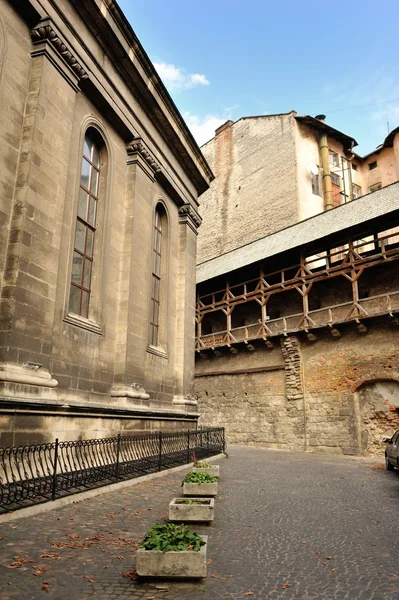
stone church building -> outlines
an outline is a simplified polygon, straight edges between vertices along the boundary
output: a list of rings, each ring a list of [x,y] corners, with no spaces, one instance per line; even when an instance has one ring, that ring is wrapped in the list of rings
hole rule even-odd
[[[194,426],[198,417],[197,404],[193,398],[196,235],[199,224],[198,196],[208,188],[213,174],[131,27],[116,4],[110,0],[2,0],[0,7],[0,133],[2,151],[0,162],[0,446],[66,439],[98,437],[153,428],[182,429]]]
[[[393,130],[376,152],[361,158],[353,150],[357,141],[327,125],[323,117],[300,117],[293,113],[245,118],[234,123],[230,121],[217,130],[215,138],[201,148],[216,176],[209,189],[202,197],[200,211],[203,221],[199,237],[199,262],[197,268],[197,295],[196,390],[202,419],[208,424],[226,425],[227,441],[268,447],[342,454],[383,454],[382,440],[399,427],[399,129]]]

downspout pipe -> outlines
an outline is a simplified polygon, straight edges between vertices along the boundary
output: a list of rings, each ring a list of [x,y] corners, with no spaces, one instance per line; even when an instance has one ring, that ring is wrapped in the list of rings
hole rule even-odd
[[[330,168],[328,143],[327,134],[322,131],[319,134],[319,152],[322,171],[323,187],[323,196],[324,210],[326,211],[333,208],[332,191],[332,182]],[[323,123],[325,119],[325,115],[318,115],[315,117]]]

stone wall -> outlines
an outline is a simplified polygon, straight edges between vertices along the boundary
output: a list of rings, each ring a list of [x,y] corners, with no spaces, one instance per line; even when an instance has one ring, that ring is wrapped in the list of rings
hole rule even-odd
[[[332,337],[329,332],[319,332],[316,341],[311,342],[304,336],[281,337],[281,346],[271,350],[257,342],[255,352],[248,352],[243,345],[235,356],[219,348],[219,357],[208,352],[208,358],[197,359],[196,389],[203,421],[209,424],[226,424],[228,442],[236,442],[274,448],[282,448],[339,454],[359,454],[382,455],[384,447],[380,440],[391,435],[399,426],[399,329],[391,321],[375,320],[366,333],[359,333],[353,324],[341,328],[341,337]]]

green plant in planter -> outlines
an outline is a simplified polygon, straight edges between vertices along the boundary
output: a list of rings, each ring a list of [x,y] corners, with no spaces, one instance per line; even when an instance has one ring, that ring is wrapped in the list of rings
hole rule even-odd
[[[205,543],[199,534],[190,531],[189,527],[182,525],[178,525],[171,523],[165,524],[157,524],[153,525],[139,545],[147,550],[156,550],[164,552],[171,551],[185,551],[190,550],[198,552]]]
[[[199,468],[212,468],[212,465],[206,462],[200,462],[196,464],[196,467]]]
[[[218,477],[214,477],[204,472],[191,472],[186,475],[182,483],[182,485],[185,483],[194,483],[198,484],[209,483],[214,483],[218,481]]]
[[[187,498],[189,499],[184,499],[179,502],[179,504],[190,505],[203,505],[208,503],[210,501],[204,500],[197,500],[191,499]]]

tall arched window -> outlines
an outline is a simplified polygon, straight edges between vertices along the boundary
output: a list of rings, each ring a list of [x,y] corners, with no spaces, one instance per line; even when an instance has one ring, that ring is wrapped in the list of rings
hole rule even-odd
[[[153,236],[152,261],[151,303],[150,312],[150,345],[157,347],[162,344],[162,327],[164,319],[165,307],[165,289],[166,267],[167,233],[167,219],[165,210],[162,204],[158,203],[155,212]]]
[[[96,226],[96,219],[100,173],[100,150],[95,131],[89,129],[85,135],[81,170],[76,227],[75,234],[69,304],[69,312],[88,318],[92,278],[93,255]]]

